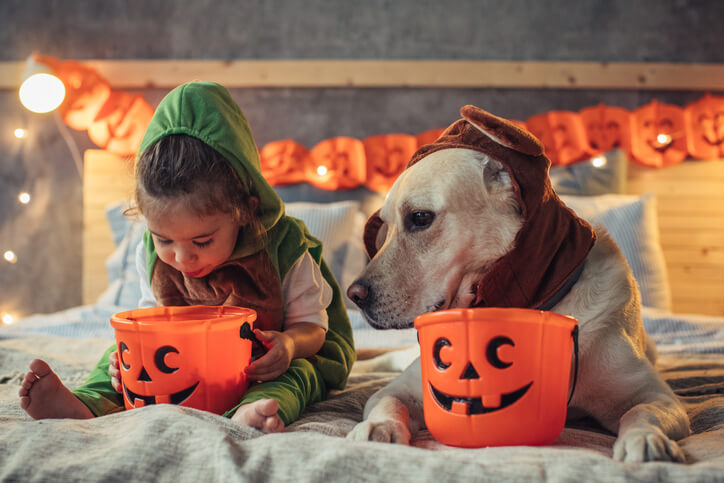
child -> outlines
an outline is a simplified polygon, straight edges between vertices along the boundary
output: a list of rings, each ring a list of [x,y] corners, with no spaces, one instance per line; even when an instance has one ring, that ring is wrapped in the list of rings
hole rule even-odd
[[[282,202],[261,174],[257,149],[246,119],[225,88],[215,83],[195,82],[177,87],[162,100],[145,134],[136,166],[136,206],[146,219],[149,227],[137,252],[137,263],[142,280],[142,305],[236,305],[256,309],[255,333],[269,351],[254,361],[245,369],[250,381],[264,381],[251,386],[238,405],[224,415],[265,432],[279,431],[298,418],[307,404],[323,399],[330,389],[343,389],[355,358],[351,328],[336,281],[321,256],[322,244],[309,235],[302,221],[286,216]],[[108,350],[82,387],[70,392],[43,360],[33,359],[19,393],[22,407],[34,418],[88,418],[123,410],[118,354],[114,345]]]

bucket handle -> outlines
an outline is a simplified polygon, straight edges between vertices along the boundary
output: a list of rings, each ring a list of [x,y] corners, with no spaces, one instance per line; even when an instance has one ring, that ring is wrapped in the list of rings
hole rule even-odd
[[[252,343],[257,345],[261,351],[262,355],[268,351],[267,347],[257,338],[248,322],[244,322],[240,328],[240,338],[250,340]]]
[[[567,405],[571,402],[575,389],[577,381],[578,372],[579,350],[579,328],[577,324],[573,329],[571,333],[573,338],[574,346],[574,372],[573,381],[570,393],[568,400]]]

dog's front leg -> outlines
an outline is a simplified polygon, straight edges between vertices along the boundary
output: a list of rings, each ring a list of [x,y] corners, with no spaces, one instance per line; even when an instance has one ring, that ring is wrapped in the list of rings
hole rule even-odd
[[[620,418],[618,436],[613,448],[615,460],[629,462],[658,461],[671,461],[684,462],[686,457],[676,441],[690,434],[689,422],[688,417],[683,407],[662,380],[651,381],[649,387],[643,389],[642,400],[632,407]]]
[[[399,376],[388,385],[374,394],[366,403],[363,415],[363,421],[358,424],[348,433],[347,439],[397,443],[409,445],[411,435],[424,426],[422,406],[422,399],[420,362],[419,357]]]
[[[609,353],[617,354],[615,361],[609,359],[609,368],[603,372],[599,371],[604,365],[602,358],[592,364],[593,356],[589,357],[581,381],[595,381],[594,384],[581,384],[582,393],[574,397],[572,404],[585,410],[610,430],[618,433],[618,437],[613,447],[614,459],[626,462],[659,461],[684,461],[685,457],[676,441],[690,434],[689,419],[683,406],[649,361],[644,358],[611,343],[607,346],[615,349]]]

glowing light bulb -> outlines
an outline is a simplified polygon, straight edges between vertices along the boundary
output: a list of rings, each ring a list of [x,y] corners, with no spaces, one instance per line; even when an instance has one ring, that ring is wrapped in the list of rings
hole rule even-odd
[[[5,325],[9,325],[15,322],[15,317],[11,314],[7,313],[3,313],[2,316],[2,321]]]
[[[6,261],[13,264],[17,262],[17,257],[16,255],[13,251],[9,250],[4,252],[3,257]]]
[[[662,133],[659,133],[656,138],[658,143],[664,145],[670,143],[672,139],[670,135]]]
[[[25,129],[19,128],[14,130],[14,134],[16,138],[21,139],[26,137],[27,136],[27,132]]]
[[[28,109],[33,112],[40,113],[46,113],[54,110],[63,102],[65,95],[65,88],[60,79],[52,75],[45,73],[38,73],[32,75],[25,80],[21,86],[19,92],[19,96],[22,104]]]
[[[607,159],[603,156],[595,156],[591,161],[592,165],[597,168],[600,168],[606,165]]]
[[[328,170],[326,166],[319,166],[316,171],[319,176],[323,176],[328,173],[327,172]]]
[[[29,203],[31,199],[31,195],[29,193],[25,192],[21,192],[18,196],[18,198],[19,202],[23,204],[27,204]]]

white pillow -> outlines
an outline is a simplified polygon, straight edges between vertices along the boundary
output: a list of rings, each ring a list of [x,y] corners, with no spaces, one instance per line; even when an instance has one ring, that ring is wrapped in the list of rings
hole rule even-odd
[[[361,210],[360,201],[342,201],[330,203],[296,202],[286,203],[286,214],[293,217],[303,220],[310,233],[323,243],[323,256],[338,283],[343,294],[345,305],[349,308],[357,307],[346,297],[346,289],[361,272],[367,261],[367,255],[363,248],[362,233],[366,219]]]
[[[649,193],[640,196],[611,194],[599,196],[560,196],[564,203],[580,216],[593,224],[599,223],[605,227],[613,239],[618,245],[631,268],[641,292],[643,305],[667,311],[671,311],[671,294],[663,251],[660,243],[655,196]]]

